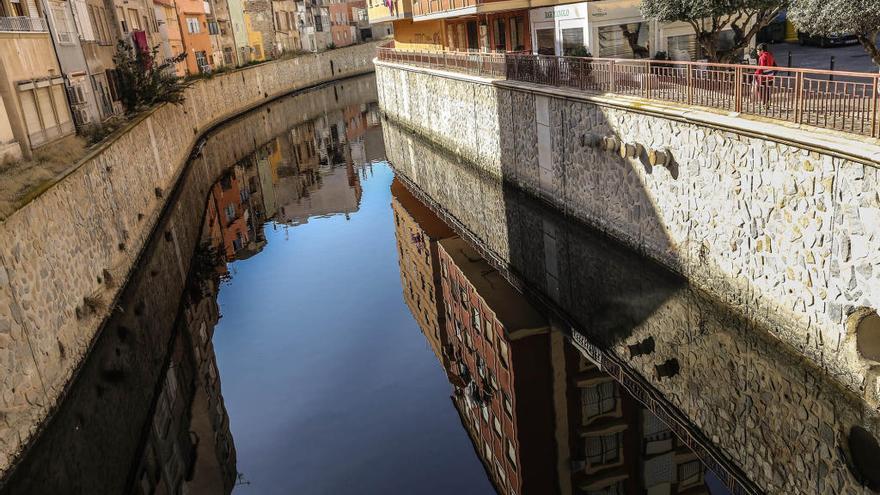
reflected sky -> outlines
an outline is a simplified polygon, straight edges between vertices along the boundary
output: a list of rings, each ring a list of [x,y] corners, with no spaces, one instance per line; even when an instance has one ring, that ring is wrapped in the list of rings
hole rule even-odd
[[[266,246],[258,256],[231,263],[232,281],[221,288],[219,296],[222,317],[215,331],[214,344],[238,459],[238,469],[251,484],[237,486],[235,493],[492,493],[491,487],[449,399],[449,383],[401,297],[390,196],[392,172],[386,165],[373,165],[366,171],[359,211],[349,215],[339,214],[315,219],[294,228],[272,222],[265,227]]]

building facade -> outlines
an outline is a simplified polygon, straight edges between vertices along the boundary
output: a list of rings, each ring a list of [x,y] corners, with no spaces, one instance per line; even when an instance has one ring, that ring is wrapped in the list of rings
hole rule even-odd
[[[275,49],[277,54],[301,50],[301,42],[297,25],[297,8],[295,0],[273,0],[272,5],[274,13]]]
[[[74,122],[68,104],[64,78],[55,53],[49,27],[39,2],[13,2],[9,0],[1,0],[0,5],[0,95],[2,102],[0,113],[0,153],[9,159],[30,158],[34,149],[75,132]]]
[[[325,0],[299,0],[296,2],[297,8],[297,23],[300,34],[301,45],[303,50],[312,52],[324,50],[332,42],[331,29],[331,18],[329,10],[329,3]]]

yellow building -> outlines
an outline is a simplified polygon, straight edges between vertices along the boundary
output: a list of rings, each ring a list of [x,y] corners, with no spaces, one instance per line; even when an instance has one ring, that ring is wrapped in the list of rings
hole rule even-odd
[[[445,24],[443,20],[426,20],[418,22],[412,22],[413,10],[411,0],[394,0],[388,7],[383,0],[367,0],[367,11],[370,24],[389,22],[393,23],[395,46],[400,49],[419,50],[444,50]]]
[[[66,99],[64,81],[54,51],[47,25],[38,7],[39,3],[29,2],[18,3],[0,0],[0,97],[2,104],[0,111],[0,159],[7,157],[14,159],[22,157],[29,158],[33,149],[73,133],[75,129]]]
[[[263,33],[255,29],[254,29],[252,21],[251,14],[245,12],[244,17],[245,25],[247,33],[248,44],[250,47],[250,56],[249,60],[263,61],[266,57],[263,48]]]

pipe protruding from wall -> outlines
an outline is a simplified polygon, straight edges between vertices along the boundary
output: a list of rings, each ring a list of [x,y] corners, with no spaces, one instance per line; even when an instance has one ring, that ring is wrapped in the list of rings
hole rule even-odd
[[[637,158],[642,155],[644,149],[641,144],[635,143],[621,143],[619,150],[620,156],[623,158]]]
[[[668,166],[672,164],[672,159],[671,154],[669,150],[656,148],[652,148],[652,149],[648,151],[648,159],[649,163],[653,166]]]
[[[606,137],[602,139],[602,149],[606,151],[615,151],[619,149],[620,143],[616,138],[612,137]]]

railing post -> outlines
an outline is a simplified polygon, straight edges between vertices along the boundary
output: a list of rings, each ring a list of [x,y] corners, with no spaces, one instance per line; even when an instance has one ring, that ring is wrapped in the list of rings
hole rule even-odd
[[[645,97],[649,100],[651,96],[652,82],[652,73],[651,68],[652,70],[651,60],[647,60],[645,68],[646,66],[645,83],[644,82],[645,90]]]
[[[609,62],[609,87],[608,92],[614,92],[616,87],[615,67],[616,67],[614,59]]]
[[[805,103],[804,90],[804,73],[799,71],[795,73],[795,123],[802,124]]]
[[[687,66],[686,78],[687,98],[687,105],[693,105],[694,96],[693,79],[693,67],[690,63]]]
[[[878,113],[878,100],[880,100],[880,94],[877,93],[880,91],[880,76],[876,76],[873,78],[872,91],[871,134],[874,138],[878,136]]]
[[[735,84],[734,91],[735,95],[734,110],[736,112],[743,112],[743,72],[741,67],[736,67],[734,75]]]

